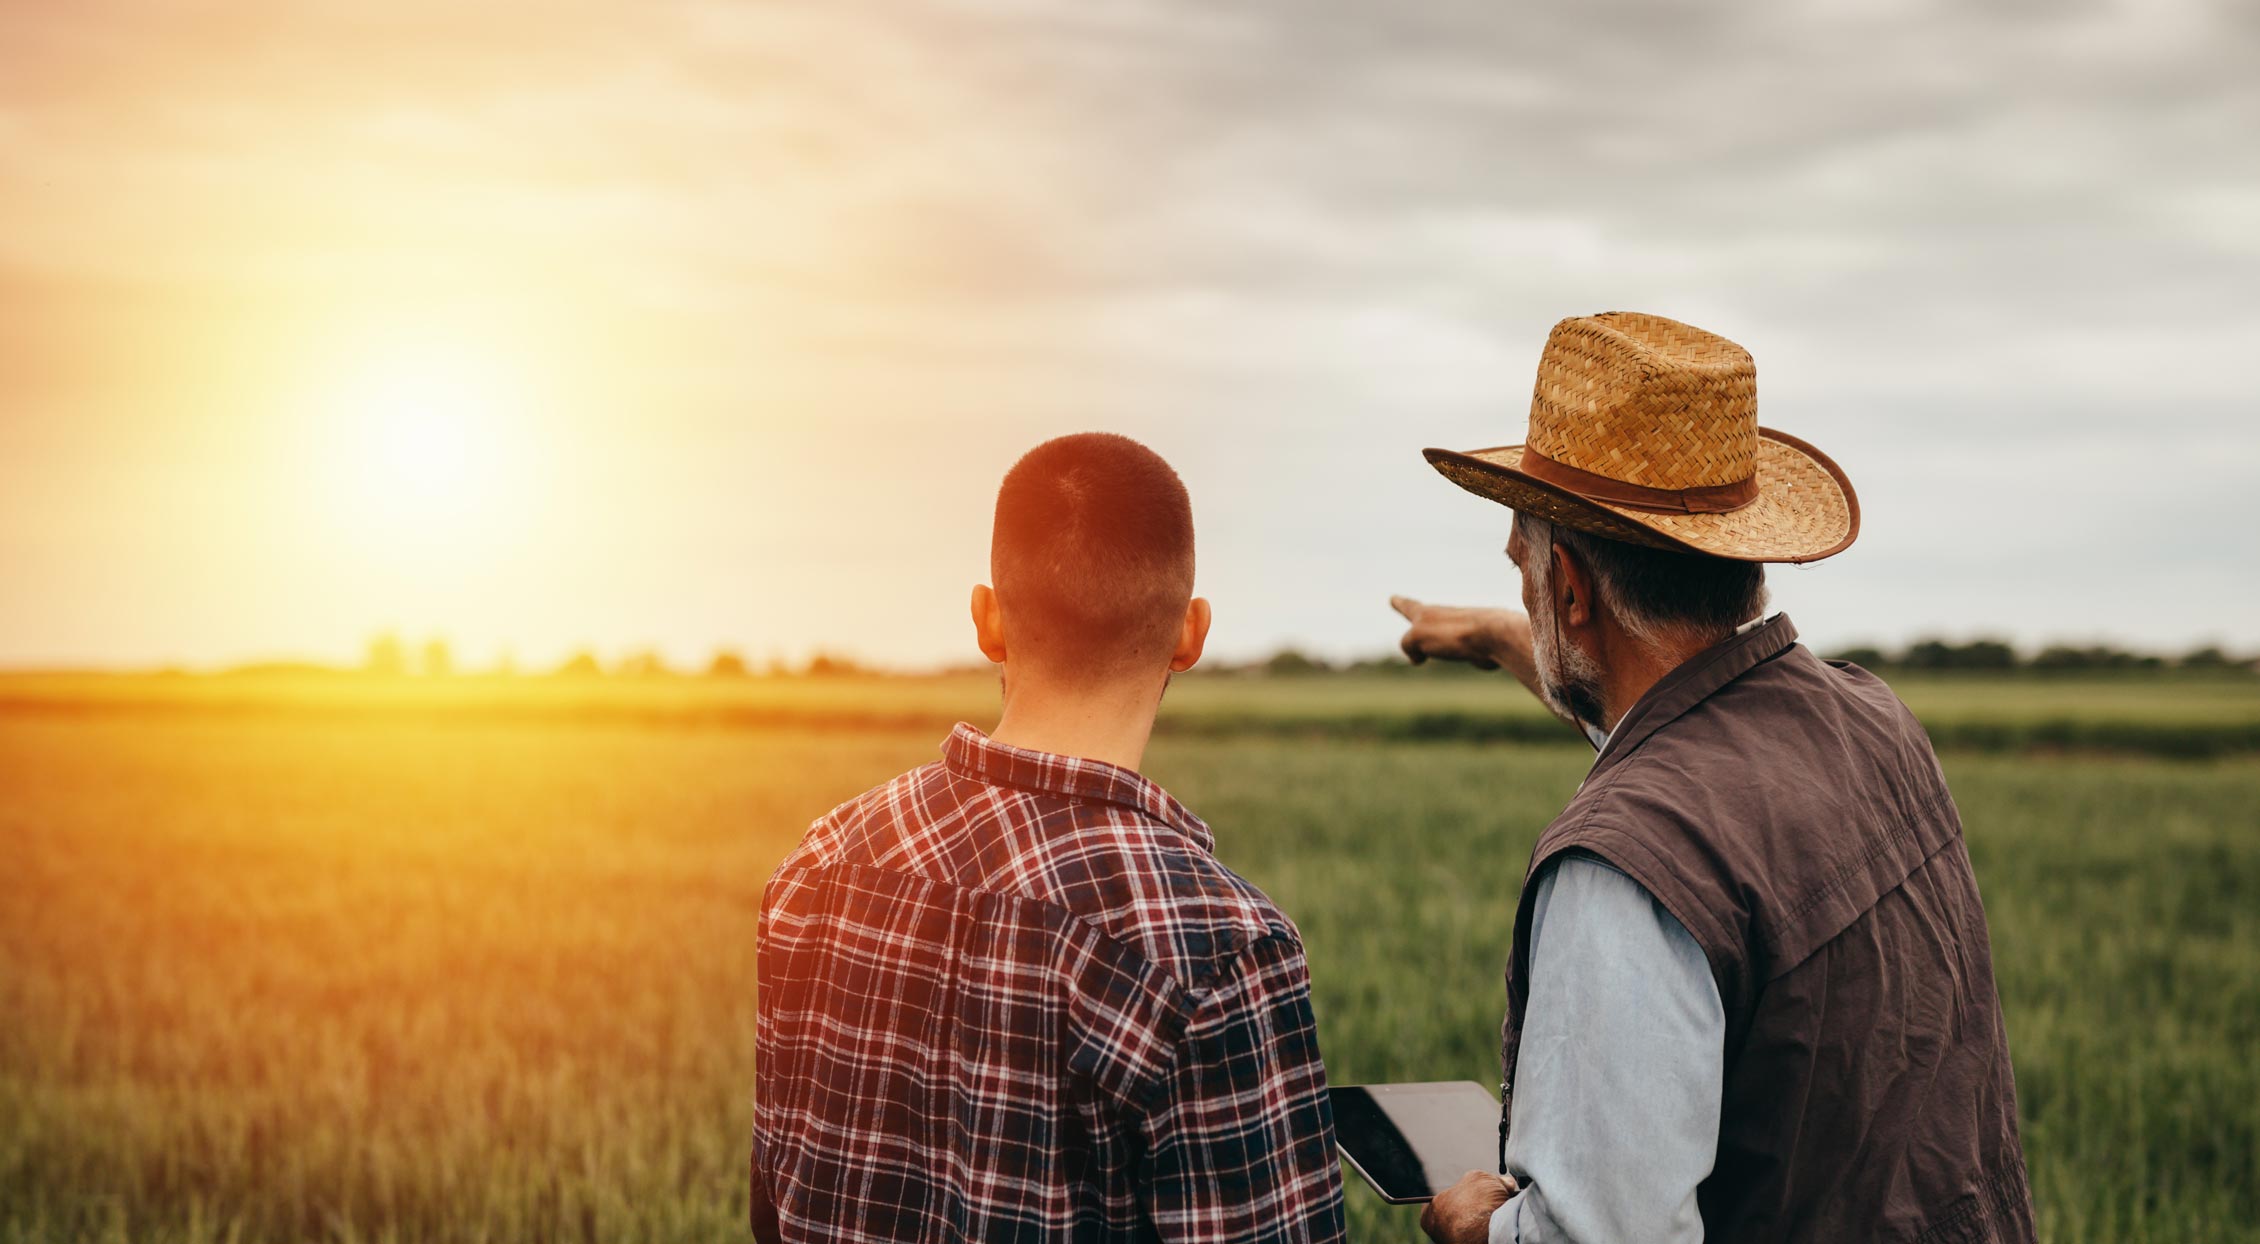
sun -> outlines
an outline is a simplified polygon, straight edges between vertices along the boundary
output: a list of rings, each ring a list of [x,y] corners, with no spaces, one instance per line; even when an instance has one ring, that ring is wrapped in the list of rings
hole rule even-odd
[[[462,343],[441,342],[391,349],[368,358],[341,378],[333,402],[345,497],[365,538],[380,546],[474,539],[511,505],[524,452],[522,388],[499,362]]]
[[[477,481],[493,435],[491,424],[498,403],[484,378],[455,365],[421,365],[378,374],[359,398],[368,469],[374,484],[396,492],[403,505],[461,502]]]

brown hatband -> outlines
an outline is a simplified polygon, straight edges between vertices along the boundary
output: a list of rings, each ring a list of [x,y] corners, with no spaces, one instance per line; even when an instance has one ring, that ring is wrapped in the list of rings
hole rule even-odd
[[[1743,480],[1722,485],[1673,489],[1661,489],[1624,482],[1559,463],[1525,445],[1517,469],[1525,475],[1591,500],[1647,512],[1704,514],[1733,512],[1757,499],[1759,490],[1755,473]]]

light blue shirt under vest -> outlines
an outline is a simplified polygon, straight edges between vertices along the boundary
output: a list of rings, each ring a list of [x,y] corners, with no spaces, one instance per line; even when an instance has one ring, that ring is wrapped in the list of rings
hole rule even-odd
[[[1506,1165],[1522,1189],[1490,1219],[1490,1244],[1644,1241],[1690,1244],[1704,1239],[1695,1190],[1713,1168],[1722,1102],[1725,1016],[1717,986],[1701,950],[1682,925],[1634,881],[1596,857],[1569,852],[1549,863],[1535,880],[1528,992],[1512,1102]]]
[[[1517,1061],[1506,1161],[1520,1188],[1490,1219],[1489,1244],[1626,1241],[1699,1244],[1705,1236],[1695,1193],[1714,1165],[1723,1094],[1725,1022],[1723,1003],[1705,956],[1686,928],[1639,884],[1597,857],[1572,851],[1554,859],[1534,879],[1529,988]],[[1610,735],[1588,725],[1596,750],[1606,751]],[[1742,635],[1771,620],[1762,616],[1735,628]]]

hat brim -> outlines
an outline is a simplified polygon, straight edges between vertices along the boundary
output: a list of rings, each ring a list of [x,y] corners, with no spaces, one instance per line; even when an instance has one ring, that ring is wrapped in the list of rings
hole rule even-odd
[[[1520,471],[1524,445],[1461,452],[1430,448],[1423,455],[1438,471],[1464,489],[1516,510],[1617,541],[1746,561],[1800,563],[1824,559],[1852,545],[1861,523],[1856,493],[1841,469],[1827,456],[1802,440],[1762,427],[1755,467],[1759,495],[1745,506],[1725,513],[1661,513],[1593,500]]]

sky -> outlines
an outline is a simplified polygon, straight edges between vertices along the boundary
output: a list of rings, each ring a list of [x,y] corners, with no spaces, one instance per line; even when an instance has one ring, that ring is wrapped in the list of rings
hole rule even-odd
[[[1820,647],[1942,636],[2260,649],[2260,72],[2260,9],[2199,3],[1583,4],[929,0],[824,3],[0,3],[0,666],[354,660],[372,633],[448,637],[463,664],[645,649],[693,664],[720,646],[794,661],[820,649],[902,667],[975,659],[964,599],[984,573],[993,488],[1019,452],[1048,436],[1099,427],[1139,437],[1174,463],[1192,491],[1216,654],[1381,652],[1401,631],[1386,597],[1512,603],[1505,513],[1434,476],[1418,451],[1519,442],[1540,346],[1558,318],[1610,309],[1659,312],[1733,337],[1757,358],[1761,419],[1831,453],[1860,491],[1862,538],[1832,561],[1772,572],[1775,599]]]

